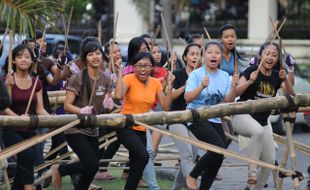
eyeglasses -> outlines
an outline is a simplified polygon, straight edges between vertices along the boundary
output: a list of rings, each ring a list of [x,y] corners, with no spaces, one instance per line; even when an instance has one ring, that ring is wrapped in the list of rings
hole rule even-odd
[[[141,70],[143,68],[147,70],[151,70],[152,69],[152,65],[148,64],[143,65],[138,64],[134,66],[136,67],[135,68],[138,70]]]

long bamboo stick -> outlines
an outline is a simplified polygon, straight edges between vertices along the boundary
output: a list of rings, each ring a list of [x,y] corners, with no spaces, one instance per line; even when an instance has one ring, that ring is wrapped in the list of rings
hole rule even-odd
[[[3,160],[0,162],[0,166],[2,169],[4,181],[5,186],[6,190],[10,190],[11,188],[10,182],[7,171],[7,168],[4,168],[3,161]],[[1,151],[1,146],[0,148],[0,153]]]
[[[100,44],[101,46],[102,44],[102,20],[100,19],[98,23],[98,41]]]
[[[304,154],[309,155],[310,155],[310,147],[307,145],[301,143],[297,141],[293,141],[295,149],[299,151]],[[286,139],[283,137],[279,135],[275,134],[273,134],[274,140],[278,143],[284,144],[286,143]]]
[[[288,143],[288,148],[290,157],[291,167],[292,165],[292,170],[296,171],[297,167],[296,154],[295,149],[293,143],[293,137],[292,133],[293,129],[293,123],[287,121],[286,123],[285,121],[286,127],[290,130],[286,130],[286,135]],[[295,178],[293,179],[294,183],[294,187],[296,190],[300,190],[300,183],[299,179]],[[287,117],[288,116],[292,118],[296,118],[296,112],[292,112],[290,113],[285,113],[284,112],[283,117]]]
[[[212,39],[207,30],[205,26],[204,29],[204,30],[207,36],[209,41],[213,40]]]
[[[69,152],[68,152],[52,160],[46,162],[34,168],[34,170],[35,172],[43,169],[59,161],[60,160],[62,160],[70,156],[75,152],[71,151]],[[112,132],[99,138],[99,142],[101,142],[105,140],[115,136],[117,134],[114,132]],[[67,145],[66,141],[65,143],[63,143],[54,149],[52,151],[56,149],[56,148],[59,149],[59,147],[63,147],[63,146]],[[112,141],[109,141],[105,142],[104,145],[107,146],[110,144],[108,143],[107,142],[111,142],[110,143],[114,142],[115,140]],[[47,156],[46,154],[45,159]],[[56,152],[55,150],[54,152]]]
[[[59,96],[66,96],[66,90],[61,90],[57,91],[48,91],[47,93],[49,97],[53,97],[57,96],[61,97]]]
[[[187,46],[187,43],[183,38],[179,37],[179,39],[184,46]]]
[[[44,158],[46,158],[58,151],[67,145],[67,142],[65,142],[56,147],[52,150],[51,150],[46,154]],[[105,139],[110,138],[114,136],[115,136],[116,133],[114,132],[112,132],[110,133],[106,135],[105,135],[99,139],[99,142],[103,141]]]
[[[152,37],[152,43],[150,49],[151,47],[151,51],[153,47],[156,43],[156,39],[160,31],[160,27],[162,26],[158,25],[154,34]]]
[[[23,145],[16,148],[13,148],[9,147],[5,149],[5,152],[1,151],[0,154],[0,160],[2,160],[14,155],[32,146],[45,140],[70,128],[79,124],[80,122],[80,120],[76,120],[62,127],[52,131],[45,134],[38,135],[28,140],[23,141]]]
[[[170,64],[171,68],[170,68],[171,73],[173,73],[173,64],[174,54],[172,44],[169,36],[168,33],[166,26],[165,20],[162,12],[161,14],[161,18],[164,32],[167,39],[168,51],[170,53],[171,59]],[[171,88],[171,84],[169,82],[168,84],[168,88]],[[169,58],[168,59],[169,61]]]
[[[13,41],[14,35],[13,37],[13,32],[14,31],[10,30],[9,35],[10,38],[9,43],[9,52],[8,59],[9,57],[8,61],[9,59],[8,64],[8,73],[6,74],[11,75],[12,75],[12,66],[13,62],[12,57],[13,45]],[[11,98],[12,95],[12,87],[10,84],[8,87],[8,93]]]
[[[39,76],[37,76],[34,83],[30,96],[30,98],[29,98],[27,106],[25,111],[25,115],[27,115],[29,111],[31,103],[32,103],[33,97],[36,89],[37,83],[39,79]]]
[[[196,140],[174,133],[148,125],[139,121],[135,120],[134,122],[138,125],[144,126],[145,127],[150,130],[156,131],[162,134],[191,144],[206,151],[211,151],[220,154],[224,155],[226,157],[231,157],[248,162],[249,163],[255,164],[261,167],[268,168],[268,169],[280,171],[288,175],[294,175],[295,171],[290,170],[276,166],[272,164],[261,161],[260,160],[252,159],[248,157],[232,151],[224,149],[208,143],[202,141]]]
[[[282,27],[286,21],[286,18],[285,18],[277,31],[277,33],[279,33]],[[258,66],[257,71],[260,71],[260,68],[262,64],[265,60],[263,59],[261,59],[260,64]],[[272,44],[277,36],[275,35],[271,41],[270,42],[270,46]],[[267,48],[269,48],[268,46]]]
[[[288,158],[289,152],[288,145],[288,141],[285,141],[284,143],[285,145],[282,158],[279,166],[285,168],[287,165]],[[283,182],[283,178],[281,178],[278,176],[277,175],[276,184],[276,190],[281,190],[282,188]],[[290,130],[290,128],[286,128],[286,131]]]
[[[69,16],[68,21],[67,27],[65,33],[65,44],[64,51],[66,54],[68,47],[68,38],[70,27],[72,15],[74,7],[72,5]]]
[[[304,154],[309,155],[310,155],[310,146],[309,146],[305,144],[303,144],[297,141],[293,141],[295,149],[299,151]],[[281,144],[285,144],[286,143],[286,139],[283,137],[274,133],[273,132],[273,137],[276,142]],[[225,136],[238,143],[238,139],[226,132],[225,131]],[[223,117],[223,119],[227,121],[231,121],[231,118],[227,116]]]
[[[47,173],[36,180],[35,180],[34,184],[38,184],[42,182],[41,181],[46,179],[47,178],[51,177],[52,173],[51,174],[51,169],[49,169]],[[103,149],[102,148],[107,146],[117,140],[117,138],[115,137],[113,138],[108,141],[104,143],[99,146],[99,149]],[[68,163],[78,162],[76,161],[80,160],[78,158],[76,159],[70,160]],[[66,155],[67,157],[73,154],[75,152],[70,152],[66,153]],[[62,154],[61,159],[59,158],[61,157],[59,157],[54,160],[58,159],[57,160],[65,159],[64,158]],[[52,164],[56,163],[55,160],[54,162],[49,162],[49,165],[53,165]],[[42,169],[44,168],[39,168]],[[45,167],[47,167],[46,165]]]
[[[196,109],[202,119],[227,116],[227,115],[255,113],[267,111],[275,109],[280,110],[290,107],[290,103],[285,96],[280,96],[276,97],[242,102],[225,103],[212,106],[203,107]],[[184,111],[156,112],[151,112],[140,114],[133,114],[134,119],[151,125],[158,124],[167,124],[188,122],[192,121],[192,113],[189,109]],[[40,124],[38,127],[43,128],[56,128],[78,119],[77,115],[71,114],[64,115],[39,115],[38,120]],[[122,114],[103,114],[99,115],[96,115],[96,126],[119,127],[124,127],[125,125],[126,117]],[[2,116],[0,118],[0,127],[7,127],[14,126],[15,128],[24,127],[29,127],[30,123],[30,117],[10,116]],[[299,106],[306,106],[310,105],[310,94],[298,95],[293,98],[296,105]]]

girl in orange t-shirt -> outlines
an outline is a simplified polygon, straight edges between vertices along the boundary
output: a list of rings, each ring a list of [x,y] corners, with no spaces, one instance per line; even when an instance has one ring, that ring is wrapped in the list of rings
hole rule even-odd
[[[171,103],[171,90],[170,88],[165,96],[160,83],[157,79],[150,76],[151,73],[154,66],[154,60],[151,54],[147,52],[138,52],[134,58],[133,61],[135,69],[134,73],[122,77],[122,68],[118,66],[118,78],[115,91],[116,98],[121,99],[123,98],[123,106],[121,112],[123,114],[133,114],[149,112],[154,103],[156,98],[158,98],[159,102],[165,111],[169,110]],[[135,126],[131,128],[120,128],[116,130],[118,140],[129,150],[130,169],[124,190],[131,190],[136,189],[149,158],[148,152],[146,150],[146,129],[141,126]],[[168,82],[172,83],[174,79],[171,73],[170,75],[169,73]]]

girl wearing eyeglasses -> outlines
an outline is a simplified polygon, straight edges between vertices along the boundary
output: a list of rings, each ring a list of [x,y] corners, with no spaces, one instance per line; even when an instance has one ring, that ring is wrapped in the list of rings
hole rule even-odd
[[[171,90],[170,88],[165,96],[160,82],[156,79],[150,76],[155,63],[151,54],[147,52],[139,52],[133,59],[134,73],[122,76],[123,71],[121,67],[118,68],[118,79],[116,85],[115,96],[119,99],[123,99],[123,104],[121,112],[123,114],[132,114],[145,113],[150,111],[155,102],[155,99],[158,98],[159,102],[165,111],[170,110],[171,100]],[[130,169],[124,190],[132,190],[136,189],[145,167],[149,159],[149,155],[146,149],[146,129],[141,126],[135,126],[131,128],[121,128],[116,130],[118,140],[129,150]],[[174,79],[173,75],[169,73],[168,79],[168,83],[172,83]]]

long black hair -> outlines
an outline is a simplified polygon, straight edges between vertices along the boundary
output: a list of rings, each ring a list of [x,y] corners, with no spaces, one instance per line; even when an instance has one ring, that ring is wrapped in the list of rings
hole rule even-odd
[[[108,61],[109,59],[110,49],[111,51],[110,46],[110,44],[114,44],[119,45],[119,43],[118,42],[113,40],[114,41],[109,42],[111,41],[106,42],[104,45],[104,59]]]
[[[146,58],[150,60],[153,67],[155,66],[155,61],[151,53],[149,52],[139,52],[134,56],[133,61],[133,65],[135,64],[140,60]]]
[[[184,50],[182,56],[182,60],[183,60],[185,64],[187,64],[184,58],[185,57],[186,57],[188,53],[190,48],[195,46],[199,48],[200,50],[201,48],[201,46],[195,43],[191,43],[187,45]],[[201,53],[202,55],[202,52]]]
[[[271,45],[273,45],[275,48],[276,46],[276,48],[278,52],[278,59],[276,64],[273,69],[278,70],[280,70],[280,55],[281,57],[280,50],[281,52],[279,45],[277,43],[273,42],[272,43],[270,42],[265,42],[265,43],[261,45],[258,53],[258,56],[255,57],[257,57],[258,65],[261,62],[262,52]]]
[[[223,35],[224,31],[231,29],[235,31],[236,35],[237,34],[237,30],[236,30],[235,26],[234,26],[230,24],[226,24],[220,27],[218,32],[219,34],[219,39],[221,39]],[[231,51],[231,52],[235,57],[235,53],[237,58],[238,59],[244,60],[244,58],[242,58],[236,48],[235,46]]]
[[[91,41],[87,43],[86,43],[81,50],[81,60],[85,66],[86,64],[86,58],[89,53],[92,52],[99,50],[102,54],[103,56],[103,51],[101,46],[98,41]]]
[[[34,62],[35,59],[31,49],[26,45],[24,44],[19,44],[21,45],[17,45],[12,51],[12,58],[13,62],[15,60],[17,56],[21,55],[26,50],[28,50],[30,54],[32,62]],[[5,64],[4,64],[2,69],[4,73],[8,73],[8,58],[7,56],[6,60]],[[12,70],[15,71],[16,71],[16,65],[14,64],[12,64]],[[31,68],[30,66],[29,71]]]
[[[131,39],[128,45],[128,53],[126,66],[129,65],[133,65],[134,63],[133,58],[134,60],[135,55],[139,52],[140,48],[143,43],[146,44],[148,51],[150,51],[150,49],[147,42],[142,38],[140,37],[135,37]]]

